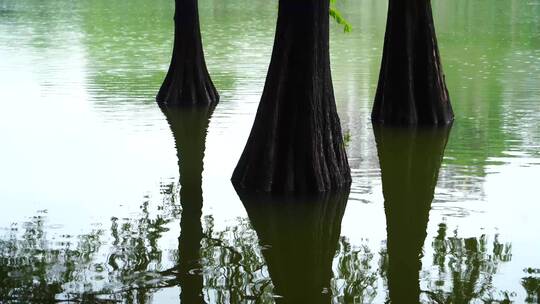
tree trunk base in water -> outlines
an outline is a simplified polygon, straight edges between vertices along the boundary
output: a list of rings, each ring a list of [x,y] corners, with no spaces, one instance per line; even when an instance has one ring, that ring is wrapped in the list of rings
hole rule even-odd
[[[203,50],[200,31],[197,0],[176,0],[175,23],[175,32],[173,52],[170,67],[163,83],[156,97],[156,101],[160,104],[175,105],[211,105],[216,104],[219,100],[219,96],[213,84],[206,67]]]
[[[351,181],[350,171],[345,151],[340,123],[336,108],[331,77],[329,51],[329,1],[301,1],[281,0],[279,4],[278,20],[273,52],[264,90],[251,133],[242,155],[232,177],[232,181],[236,188],[261,192],[281,193],[286,192],[306,193],[325,192],[349,186]]]
[[[372,113],[372,121],[375,123],[397,125],[447,125],[453,121],[454,116],[450,101],[440,60],[432,14],[430,0],[390,0],[382,61],[377,91]]]
[[[219,96],[207,72],[199,64],[196,66],[179,68],[175,69],[171,67],[169,72],[172,76],[167,76],[159,92],[156,97],[156,101],[160,104],[188,106],[189,105],[204,105],[208,106],[215,105],[219,100]],[[191,64],[183,63],[184,66]]]

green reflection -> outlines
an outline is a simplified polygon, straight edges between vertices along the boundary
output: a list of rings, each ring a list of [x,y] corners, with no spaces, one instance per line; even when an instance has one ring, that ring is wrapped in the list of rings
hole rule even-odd
[[[200,260],[201,242],[203,238],[203,230],[201,221],[203,201],[202,190],[202,182],[203,162],[207,129],[214,107],[194,107],[190,108],[174,107],[165,107],[161,109],[166,117],[174,137],[176,146],[180,173],[180,203],[182,207],[182,213],[180,225],[181,231],[179,239],[177,257],[178,255],[177,265],[173,268],[159,273],[163,275],[174,275],[174,278],[166,281],[166,285],[170,286],[179,285],[181,289],[181,303],[204,303],[202,292],[203,286],[202,267]]]
[[[72,289],[82,289],[84,283],[80,281],[88,272],[93,270],[92,263],[101,244],[101,237],[105,231],[97,229],[88,234],[73,238],[68,238],[57,245],[52,246],[55,242],[47,236],[46,214],[43,212],[33,217],[22,225],[21,229],[13,225],[8,234],[0,239],[0,302],[9,302],[56,303],[59,297],[76,300],[85,299],[90,300],[94,297],[83,292],[78,295],[67,294],[64,286],[65,282],[73,282]],[[101,269],[96,269],[97,275],[103,275]]]
[[[330,303],[332,292],[330,288],[330,281],[332,277],[332,263],[338,243],[341,227],[341,223],[348,197],[349,189],[344,192],[308,197],[284,197],[258,194],[238,193],[246,209],[251,223],[257,234],[273,285],[277,303]]]
[[[526,4],[519,1],[511,1],[494,5],[493,1],[483,0],[475,1],[459,0],[455,1],[435,1],[434,12],[438,11],[436,18],[441,50],[441,55],[444,59],[445,70],[455,111],[457,118],[447,150],[448,165],[458,166],[470,176],[486,176],[486,165],[499,164],[502,162],[493,158],[509,157],[509,150],[538,156],[538,149],[531,145],[531,138],[535,142],[539,141],[540,128],[538,111],[531,111],[531,106],[540,96],[539,92],[531,85],[531,76],[538,82],[536,75],[540,64],[538,49],[540,35],[537,29],[540,27],[540,8],[538,1],[532,1]],[[526,121],[527,127],[525,131],[523,127]]]
[[[136,217],[120,219],[113,217],[111,221],[110,234],[112,238],[111,248],[101,248],[108,252],[105,263],[97,260],[95,264],[108,271],[105,280],[111,282],[102,288],[97,287],[90,289],[87,293],[107,299],[119,301],[123,300],[133,303],[150,303],[152,293],[151,289],[160,278],[155,272],[162,267],[164,250],[158,246],[158,242],[168,230],[167,225],[172,222],[179,213],[175,205],[175,200],[167,197],[159,208],[162,211],[154,216],[149,210],[149,201],[145,201],[140,207],[141,211]]]
[[[137,103],[153,104],[155,95],[160,86],[168,68],[172,52],[174,1],[160,0],[150,2],[146,0],[135,0],[129,3],[114,0],[109,2],[99,1],[81,2],[80,7],[80,31],[83,35],[81,41],[86,51],[86,73],[88,80],[88,89],[92,101],[99,105],[115,106],[119,104],[130,105]],[[199,7],[204,48],[207,65],[216,86],[220,92],[233,89],[237,80],[245,77],[245,72],[250,73],[249,69],[238,72],[237,64],[246,60],[246,57],[259,57],[258,53],[245,53],[245,49],[240,46],[259,36],[267,36],[271,40],[275,26],[269,8],[276,9],[272,5],[265,3],[245,2],[234,0],[225,2],[209,1],[200,1]],[[249,19],[242,18],[249,14]]]
[[[391,303],[469,303],[480,300],[488,303],[509,301],[513,293],[495,290],[492,283],[492,277],[497,272],[499,263],[511,261],[511,245],[500,243],[496,235],[491,245],[492,252],[488,251],[489,246],[487,236],[460,238],[456,229],[453,236],[448,236],[446,223],[440,224],[438,232],[432,244],[434,253],[433,266],[438,269],[427,273],[423,270],[421,262],[431,207],[450,128],[422,129],[405,129],[382,127],[374,124],[374,130],[381,169],[387,226],[387,247],[382,257],[382,267],[388,283],[388,295]],[[425,285],[427,289],[421,289],[421,282]]]
[[[485,234],[478,237],[459,237],[457,229],[448,237],[447,232],[447,224],[441,223],[432,244],[434,250],[433,265],[438,267],[436,275],[433,279],[429,276],[423,279],[430,281],[428,285],[429,290],[425,292],[428,299],[437,303],[472,303],[480,301],[484,303],[512,303],[511,298],[515,295],[512,291],[496,290],[493,285],[493,276],[497,273],[499,264],[510,261],[512,256],[510,243],[501,243],[496,234],[490,247],[488,238]]]
[[[419,274],[421,267],[422,248],[426,237],[429,214],[440,167],[448,137],[451,127],[426,129],[414,128],[407,129],[383,127],[375,124],[374,129],[381,170],[387,227],[388,282],[389,296],[392,303],[418,303],[420,297]]]
[[[523,278],[521,283],[523,287],[526,291],[527,295],[526,300],[525,298],[526,303],[540,303],[540,277],[538,276],[540,273],[540,269],[528,268],[523,271],[527,273],[527,276]]]
[[[338,249],[336,253],[334,271],[334,276],[331,289],[334,303],[374,303],[374,300],[377,295],[378,273],[379,269],[375,269],[372,265],[375,257],[375,250],[364,244],[359,246],[352,245],[346,236],[340,237]],[[385,267],[381,267],[381,271]]]
[[[165,74],[167,62],[170,58],[170,42],[173,36],[172,20],[174,9],[174,2],[162,0],[156,1],[136,0],[128,2],[120,1],[98,1],[81,1],[81,30],[83,34],[81,41],[85,49],[87,65],[85,71],[88,82],[88,89],[94,102],[99,104],[106,103],[110,106],[119,103],[133,104],[135,102],[154,102],[154,96]]]

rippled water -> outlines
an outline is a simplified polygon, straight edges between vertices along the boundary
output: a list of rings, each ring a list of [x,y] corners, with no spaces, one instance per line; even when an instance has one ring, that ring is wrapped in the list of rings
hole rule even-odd
[[[476,1],[469,0],[435,1],[434,12],[442,58],[457,120],[446,132],[373,130],[369,116],[377,82],[386,14],[386,2],[373,0],[343,1],[339,6],[354,28],[348,35],[333,24],[331,46],[334,87],[353,175],[352,193],[328,197],[311,197],[300,200],[239,197],[228,180],[248,136],[264,82],[272,48],[277,2],[200,0],[201,25],[208,68],[222,99],[212,113],[193,111],[163,114],[153,100],[169,64],[172,39],[173,1],[134,1],[0,0],[0,235],[0,302],[49,302],[59,300],[173,303],[177,302],[242,303],[292,302],[381,303],[418,298],[427,303],[479,303],[510,300],[516,303],[538,303],[540,280],[539,187],[540,159],[540,0]]]

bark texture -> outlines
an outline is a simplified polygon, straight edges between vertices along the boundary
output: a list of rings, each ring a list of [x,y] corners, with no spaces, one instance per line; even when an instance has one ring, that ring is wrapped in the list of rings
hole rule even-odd
[[[341,229],[341,223],[349,193],[348,188],[337,193],[309,196],[281,197],[273,195],[238,192],[248,214],[250,221],[258,236],[262,250],[274,288],[274,293],[280,297],[275,298],[276,303],[331,303],[331,292],[322,292],[330,289],[330,281],[332,277],[332,263],[337,247]]]
[[[454,116],[449,97],[441,64],[435,31],[430,0],[389,0],[387,23],[382,61],[378,86],[372,113],[372,122],[397,125],[447,125],[453,121]]]
[[[329,0],[280,0],[276,33],[273,51],[265,86],[252,130],[243,153],[232,176],[232,180],[236,187],[263,192],[323,192],[348,186],[351,180],[349,167],[344,147],[340,123],[336,108],[331,77],[329,51]]]
[[[388,281],[389,294],[391,303],[419,303],[420,292],[419,275],[421,264],[422,250],[427,233],[427,225],[435,188],[438,179],[438,175],[450,129],[449,127],[432,129],[399,129],[373,126],[376,139],[381,170],[387,227]]]
[[[174,24],[175,28],[173,52],[170,66],[163,83],[156,97],[157,102],[161,104],[176,105],[211,105],[218,102],[219,96],[208,73],[205,61],[200,31],[198,9],[198,0],[175,0],[175,9]]]
[[[213,107],[198,107],[182,108],[176,107],[170,108],[162,107],[173,134],[176,146],[180,173],[180,201],[182,209],[180,225],[181,233],[179,237],[178,258],[178,263],[171,271],[177,278],[168,284],[177,283],[181,288],[181,303],[204,303],[203,291],[203,281],[200,260],[201,241],[203,237],[203,230],[201,221],[203,201],[202,190],[202,176],[206,134]]]

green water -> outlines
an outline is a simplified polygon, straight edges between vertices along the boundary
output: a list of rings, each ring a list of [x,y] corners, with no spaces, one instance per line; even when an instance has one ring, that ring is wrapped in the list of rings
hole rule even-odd
[[[185,111],[162,113],[153,100],[167,69],[172,46],[173,1],[33,0],[0,0],[0,283],[0,303],[47,303],[59,301],[150,303],[350,303],[406,303],[419,299],[424,303],[539,303],[540,281],[540,186],[540,0],[436,0],[434,13],[442,58],[456,119],[450,131],[382,129],[373,130],[369,118],[378,77],[387,6],[380,0],[342,0],[338,7],[353,26],[353,32],[345,35],[339,26],[332,25],[331,51],[334,87],[341,124],[348,138],[347,150],[354,180],[350,193],[302,198],[239,197],[228,180],[246,142],[264,83],[272,47],[277,7],[277,1],[200,0],[200,15],[207,65],[222,99],[213,112]]]

